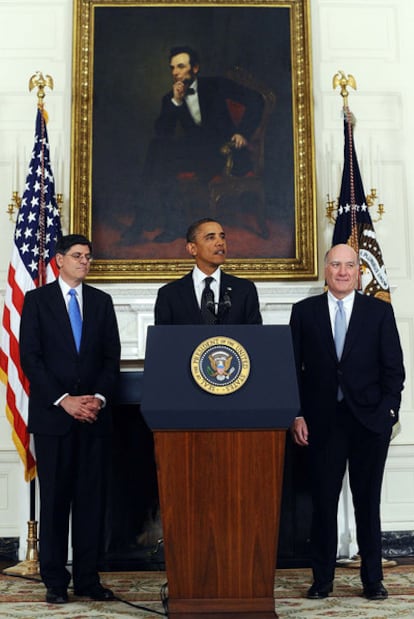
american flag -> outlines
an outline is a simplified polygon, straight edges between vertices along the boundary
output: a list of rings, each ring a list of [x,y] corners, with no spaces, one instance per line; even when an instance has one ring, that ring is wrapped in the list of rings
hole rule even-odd
[[[353,138],[354,119],[348,105],[344,109],[344,163],[338,209],[335,225],[332,244],[344,243],[351,245],[359,255],[361,268],[360,287],[360,292],[391,302],[390,293],[387,274],[369,210],[367,205]]]
[[[6,415],[12,427],[12,438],[24,465],[25,481],[31,481],[36,475],[36,464],[27,428],[29,384],[20,367],[19,341],[20,317],[26,292],[54,280],[58,273],[54,258],[56,241],[61,235],[61,223],[55,195],[54,179],[50,163],[50,155],[44,108],[40,106],[37,112],[34,148],[32,154],[21,204],[17,217],[12,254],[8,272],[2,323],[2,336],[0,354],[0,377],[6,386]]]

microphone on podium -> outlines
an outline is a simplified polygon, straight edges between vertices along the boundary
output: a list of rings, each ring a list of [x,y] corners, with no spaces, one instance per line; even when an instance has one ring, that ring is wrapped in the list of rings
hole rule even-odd
[[[232,305],[230,294],[232,290],[232,287],[227,287],[223,295],[223,300],[216,304],[211,296],[207,301],[206,306],[211,312],[215,312],[216,305],[218,309],[222,308],[226,310],[230,309]]]

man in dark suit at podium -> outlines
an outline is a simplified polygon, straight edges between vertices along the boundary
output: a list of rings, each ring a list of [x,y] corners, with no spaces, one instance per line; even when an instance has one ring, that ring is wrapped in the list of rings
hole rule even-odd
[[[194,270],[182,278],[164,286],[159,289],[155,306],[155,325],[222,324],[262,324],[257,291],[254,282],[227,274],[220,269],[221,265],[226,261],[227,247],[225,233],[220,223],[212,218],[203,218],[193,223],[188,229],[186,237],[187,241],[186,250],[195,260]]]
[[[364,596],[371,600],[385,600],[388,594],[382,583],[383,575],[382,568],[380,506],[382,480],[393,425],[397,422],[404,377],[402,352],[392,306],[386,302],[356,292],[359,269],[358,255],[349,245],[340,244],[330,249],[325,260],[325,278],[329,292],[300,301],[293,306],[291,324],[301,403],[301,416],[296,417],[291,433],[297,445],[309,447],[311,486],[313,505],[311,536],[311,550],[314,581],[307,594],[310,599],[326,598],[333,588],[337,548],[337,507],[347,463],[354,506],[361,565],[360,574]]]

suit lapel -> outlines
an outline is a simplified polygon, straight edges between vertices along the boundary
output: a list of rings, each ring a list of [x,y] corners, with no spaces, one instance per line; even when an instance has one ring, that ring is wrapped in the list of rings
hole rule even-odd
[[[198,78],[198,97],[200,109],[201,117],[202,124],[206,124],[208,109],[208,100],[209,90],[206,83],[202,78]]]
[[[330,317],[327,292],[319,297],[315,306],[315,313],[314,320],[320,332],[320,336],[330,354],[336,359],[337,358]]]
[[[55,319],[57,328],[63,337],[67,339],[68,345],[72,345],[76,349],[69,317],[66,304],[58,280],[57,280],[48,287],[49,300],[48,302]]]
[[[362,301],[360,293],[356,292],[355,295],[352,311],[346,335],[342,357],[344,359],[353,347],[355,341],[359,338],[362,340],[363,333],[362,333],[364,321],[364,312],[362,311],[361,302]]]
[[[224,294],[229,288],[229,279],[228,274],[221,270],[220,292],[220,298],[222,298]]]
[[[181,117],[183,126],[188,129],[192,127],[196,126],[196,124],[188,106],[186,97],[184,100],[184,105],[182,106],[183,114]],[[198,80],[198,87],[197,94],[201,117],[201,121],[202,125],[205,117],[205,99],[204,94],[205,90],[202,83],[200,88],[200,80]]]
[[[201,122],[203,125],[204,115],[204,105],[205,101],[203,85],[202,80],[201,81],[199,77],[198,79],[197,94],[201,117]]]
[[[94,293],[93,288],[84,283],[82,289],[83,305],[82,309],[83,313],[83,325],[80,351],[81,353],[89,339],[94,337],[96,320],[97,320],[97,307],[98,301]]]
[[[180,297],[177,302],[183,305],[183,313],[188,316],[194,317],[198,317],[198,321],[201,325],[202,321],[200,308],[198,303],[194,288],[192,273],[192,270],[182,278],[181,283],[183,287],[182,295],[180,292]]]

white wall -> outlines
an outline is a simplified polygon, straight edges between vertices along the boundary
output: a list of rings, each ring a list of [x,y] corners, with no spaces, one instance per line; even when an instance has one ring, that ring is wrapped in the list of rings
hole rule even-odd
[[[37,89],[29,93],[29,78],[38,70],[54,78],[54,91],[46,91],[46,105],[50,119],[48,130],[51,144],[51,156],[54,161],[59,154],[61,163],[55,171],[57,178],[57,190],[63,192],[68,199],[70,152],[72,2],[68,0],[48,0],[35,2],[18,0],[7,1],[0,0],[0,73],[2,77],[0,85],[0,293],[2,309],[8,265],[10,259],[14,226],[6,212],[13,190],[23,191],[27,167],[33,145],[37,99]],[[20,549],[24,559],[26,549],[27,523],[29,516],[29,486],[24,481],[22,467],[11,440],[10,426],[5,417],[5,387],[0,383],[0,537],[20,536]]]
[[[338,129],[338,116],[342,98],[332,88],[332,78],[339,69],[357,79],[357,92],[350,89],[349,104],[357,120],[355,140],[366,191],[372,181],[385,207],[385,217],[375,225],[392,289],[392,301],[396,314],[404,352],[407,377],[401,412],[402,432],[392,443],[384,480],[382,511],[383,530],[414,530],[414,424],[412,383],[414,294],[412,244],[414,237],[414,221],[408,198],[412,196],[414,178],[411,172],[414,163],[412,150],[414,121],[411,117],[414,91],[409,64],[414,56],[413,26],[414,22],[414,4],[409,0],[311,0],[313,40],[315,135],[320,250],[329,230],[324,220],[325,196],[327,192],[327,150],[334,153],[334,168],[339,170],[343,155],[343,148]]]
[[[339,173],[343,160],[342,123],[341,117],[342,99],[332,88],[332,77],[340,69],[356,77],[358,90],[351,91],[349,103],[358,121],[354,135],[366,189],[373,182],[385,206],[385,217],[375,227],[393,291],[392,297],[403,345],[408,379],[403,399],[402,414],[403,432],[392,444],[385,477],[382,514],[384,530],[414,530],[414,412],[411,382],[414,338],[413,309],[414,288],[410,242],[414,240],[413,215],[407,200],[414,194],[414,157],[411,146],[414,142],[412,60],[414,56],[414,3],[410,0],[310,0],[312,23],[313,86],[315,121],[315,153],[317,172],[318,250],[320,259],[331,242],[333,229],[325,217],[326,193],[339,191]],[[53,76],[55,84],[54,92],[46,91],[46,105],[50,118],[48,128],[53,166],[57,180],[57,191],[63,191],[65,202],[63,226],[67,228],[68,222],[71,116],[71,42],[72,0],[0,0],[0,200],[0,298],[2,302],[14,228],[5,212],[13,189],[22,192],[26,168],[33,143],[37,94],[28,92],[29,77],[38,70]],[[0,385],[0,537],[19,536],[24,554],[29,512],[28,489],[10,437],[10,429],[4,414],[4,388]],[[151,322],[157,284],[113,284],[104,286],[113,296],[117,308],[123,347],[123,359],[132,363],[143,360],[146,328]],[[292,302],[322,288],[321,281],[308,283],[258,283],[265,323],[287,323]],[[327,156],[333,161],[329,174]],[[15,182],[17,167],[19,184]]]

